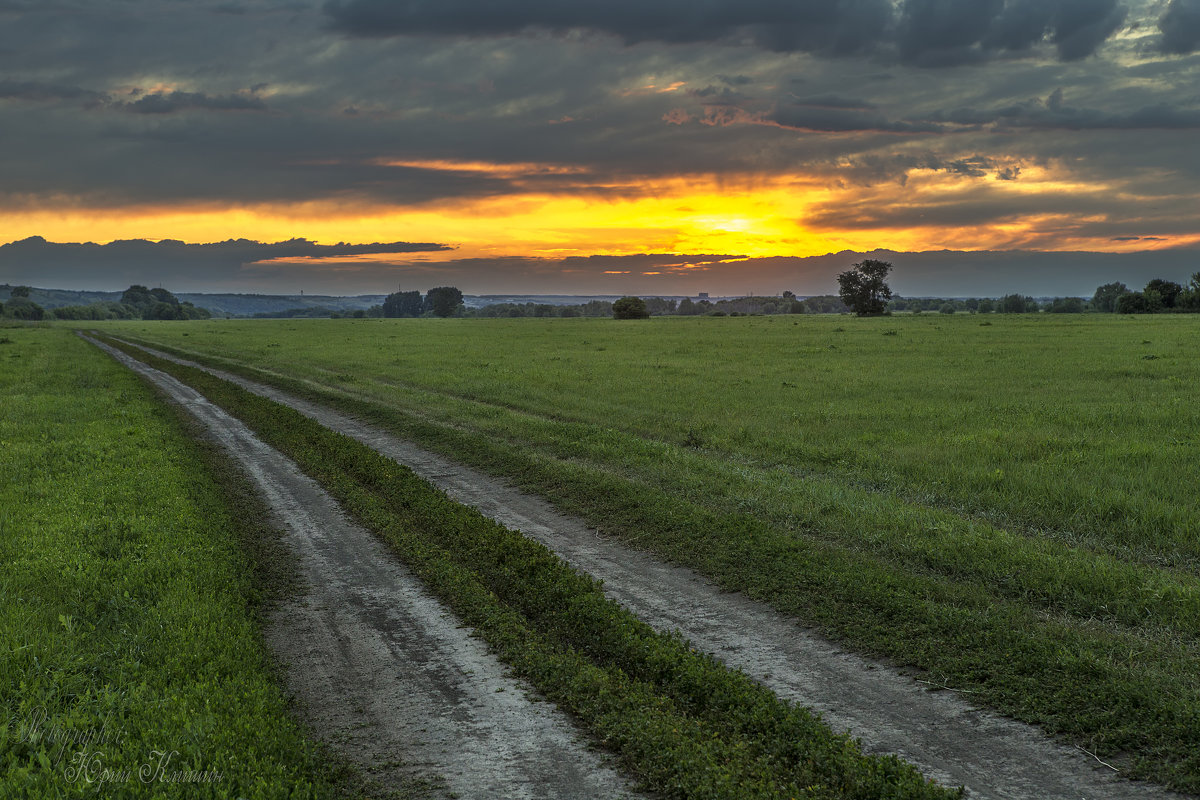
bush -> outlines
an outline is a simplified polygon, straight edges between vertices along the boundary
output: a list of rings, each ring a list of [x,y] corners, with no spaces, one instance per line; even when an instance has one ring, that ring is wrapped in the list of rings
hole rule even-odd
[[[616,319],[644,319],[649,318],[650,314],[647,308],[645,301],[639,297],[627,296],[621,298],[613,303],[613,317]]]
[[[1153,310],[1144,293],[1138,292],[1132,292],[1132,293],[1121,295],[1116,304],[1116,309],[1117,313],[1125,314],[1144,313],[1151,313]]]
[[[1084,302],[1082,298],[1076,297],[1059,297],[1052,300],[1046,310],[1051,313],[1083,313],[1084,309]]]
[[[1122,296],[1130,294],[1130,290],[1124,283],[1114,282],[1097,287],[1092,299],[1093,308],[1101,312],[1116,312],[1119,300]]]
[[[1179,295],[1184,291],[1184,287],[1178,283],[1162,279],[1152,279],[1146,286],[1143,293],[1149,296],[1151,292],[1157,293],[1162,308],[1170,309],[1176,306]]]
[[[1036,313],[1039,309],[1037,302],[1032,297],[1016,294],[1010,294],[999,299],[996,310],[1000,313]]]
[[[45,316],[45,312],[42,307],[22,296],[13,296],[3,307],[4,315],[11,318],[25,320],[42,320]]]
[[[132,319],[137,318],[135,310],[130,306],[115,302],[99,302],[86,305],[76,305],[62,306],[54,309],[53,314],[56,319],[65,320],[97,320],[120,319]]]

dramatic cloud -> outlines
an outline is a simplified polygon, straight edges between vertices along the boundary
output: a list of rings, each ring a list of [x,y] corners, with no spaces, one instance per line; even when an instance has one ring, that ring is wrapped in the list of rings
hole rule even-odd
[[[1058,129],[1071,131],[1092,130],[1132,130],[1147,129],[1188,130],[1200,127],[1200,104],[1189,108],[1163,102],[1118,112],[1089,108],[1073,107],[1065,103],[1061,89],[1057,89],[1043,101],[1033,100],[992,109],[959,108],[936,113],[930,121],[966,126],[990,126],[1003,129],[1013,128]]]
[[[681,0],[648,4],[629,0],[559,3],[539,1],[450,0],[446,2],[395,3],[388,0],[331,0],[324,7],[335,29],[351,35],[369,37],[433,35],[504,36],[539,30],[561,35],[580,30],[613,35],[625,43],[748,43],[768,50],[845,56],[864,52],[883,53],[894,47],[904,61],[931,67],[971,63],[999,51],[1024,52],[1046,40],[1054,45],[1060,58],[1071,61],[1089,56],[1124,23],[1128,9],[1113,0],[904,0],[898,10],[887,0],[723,0],[699,5]]]
[[[1162,34],[1161,48],[1167,53],[1191,53],[1200,47],[1200,0],[1171,0],[1170,5],[1157,24]]]
[[[439,35],[501,36],[541,29],[561,35],[577,29],[616,36],[626,44],[646,42],[684,43],[747,42],[770,50],[842,54],[858,52],[874,47],[892,23],[892,6],[888,0],[728,0],[698,4],[687,0],[660,0],[650,3],[627,0],[602,0],[498,2],[491,0],[442,0],[438,2],[395,3],[388,0],[349,0],[326,3],[324,8],[336,29],[352,35],[371,37],[430,34]]]
[[[848,250],[1126,250],[1177,248],[1200,243],[1193,211],[1200,203],[1200,161],[1194,144],[1200,108],[1200,0],[714,0],[705,3],[523,0],[342,0],[325,4],[284,0],[0,0],[0,244],[38,235],[57,241],[178,240],[167,243],[53,250],[58,261],[0,259],[1,283],[36,263],[60,263],[58,283],[219,281],[246,287],[387,289],[398,275],[456,275],[490,285],[508,278],[560,292],[598,280],[609,293],[704,275],[766,274],[765,260]],[[181,244],[236,239],[271,242],[304,236],[311,242],[435,241],[455,249],[396,258],[375,250],[310,253]],[[155,279],[155,265],[193,264]]]
[[[924,66],[949,66],[979,61],[988,54],[1000,51],[1023,52],[1044,41],[1053,43],[1061,60],[1076,60],[1090,55],[1122,25],[1128,10],[1115,0],[974,0],[906,0],[902,7],[898,37],[900,51],[905,60]]]
[[[941,131],[942,126],[932,123],[888,119],[883,115],[872,111],[853,108],[843,108],[796,103],[777,109],[767,116],[766,120],[782,127],[804,131],[828,132],[873,131],[892,133],[936,133]]]
[[[32,101],[71,100],[83,99],[88,100],[100,99],[104,97],[98,93],[77,87],[49,84],[32,81],[22,81],[0,80],[0,99]]]

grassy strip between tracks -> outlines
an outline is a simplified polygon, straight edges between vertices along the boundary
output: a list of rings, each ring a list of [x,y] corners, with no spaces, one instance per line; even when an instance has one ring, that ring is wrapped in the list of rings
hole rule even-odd
[[[125,345],[124,350],[181,379],[239,418],[330,490],[358,519],[382,535],[439,596],[493,645],[502,658],[556,702],[573,712],[626,760],[651,789],[673,797],[941,798],[958,794],[929,783],[912,767],[896,758],[864,755],[855,740],[837,734],[804,709],[782,701],[752,680],[689,648],[680,638],[657,633],[605,597],[596,581],[573,570],[548,549],[451,500],[404,467],[353,440],[329,430],[289,408],[250,393],[203,371],[156,359]]]
[[[178,418],[135,376],[64,329],[0,327],[0,561],[0,794],[6,797],[327,798],[343,796],[345,772],[323,760],[291,717],[258,633],[256,617],[269,586],[286,587],[265,521],[240,493],[226,461],[192,439]]]
[[[654,484],[467,431],[399,409],[357,399],[295,380],[214,359],[214,364],[371,420],[406,438],[491,472],[504,475],[609,532],[714,577],[724,585],[763,600],[865,650],[922,669],[932,681],[972,692],[971,698],[1062,735],[1122,767],[1124,774],[1151,778],[1187,791],[1200,791],[1200,691],[1196,638],[1174,624],[1193,613],[1166,592],[1145,602],[1148,585],[1133,583],[1127,597],[1104,592],[1113,606],[1129,601],[1130,612],[1074,613],[1096,601],[1091,595],[1050,605],[1035,592],[1015,595],[1008,584],[1028,580],[1027,569],[1016,564],[1011,581],[965,574],[946,575],[842,543],[828,542],[777,529],[757,516],[710,509]],[[1102,583],[1109,578],[1099,572],[1093,579]]]

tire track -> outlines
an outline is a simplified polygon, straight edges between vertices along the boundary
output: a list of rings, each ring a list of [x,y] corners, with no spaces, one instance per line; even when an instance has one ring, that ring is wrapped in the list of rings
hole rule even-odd
[[[1184,797],[1155,785],[1125,780],[1090,755],[1050,739],[1038,729],[973,706],[950,691],[935,691],[892,669],[847,652],[802,628],[795,620],[739,594],[726,592],[693,571],[665,563],[599,534],[580,520],[562,515],[547,502],[390,435],[375,426],[236,375],[143,347],[154,356],[201,369],[253,392],[289,406],[329,428],[356,439],[407,466],[457,500],[546,545],[575,567],[604,581],[605,592],[658,629],[677,629],[697,647],[756,678],[783,697],[817,710],[832,727],[859,736],[868,752],[898,754],[944,785],[965,785],[968,797],[983,800],[1146,800]]]
[[[286,669],[288,686],[315,732],[385,785],[437,774],[453,796],[563,799],[633,796],[630,782],[593,750],[568,717],[551,704],[534,699],[478,639],[474,638],[370,532],[349,521],[333,499],[293,463],[187,385],[95,340],[89,339],[187,409],[243,470],[269,506],[304,577],[302,590],[271,613],[264,639]]]

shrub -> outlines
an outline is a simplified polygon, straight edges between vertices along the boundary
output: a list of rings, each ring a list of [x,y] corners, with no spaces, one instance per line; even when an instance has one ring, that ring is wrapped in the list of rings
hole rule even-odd
[[[1144,293],[1140,292],[1133,292],[1119,296],[1116,305],[1117,313],[1125,314],[1144,313],[1151,313],[1153,310]]]
[[[24,320],[41,320],[46,316],[43,308],[24,297],[14,296],[3,306],[4,316]]]
[[[647,308],[645,301],[639,297],[627,296],[621,298],[613,303],[612,310],[614,319],[642,319],[649,318],[650,314]]]

